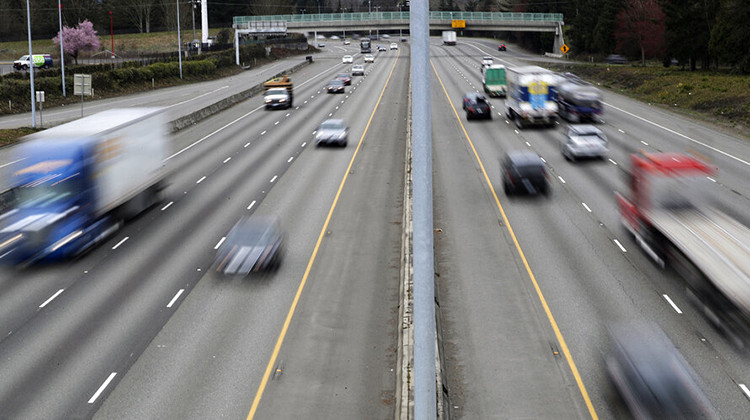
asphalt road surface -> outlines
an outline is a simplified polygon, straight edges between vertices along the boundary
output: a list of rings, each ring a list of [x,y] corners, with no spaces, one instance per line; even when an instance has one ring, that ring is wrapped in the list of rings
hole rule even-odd
[[[260,98],[253,98],[174,135],[174,154],[168,162],[172,176],[165,202],[149,211],[86,256],[69,264],[0,272],[0,418],[394,418],[398,381],[399,287],[405,155],[407,149],[409,48],[404,44],[399,51],[381,52],[343,95],[329,95],[321,88],[334,74],[345,69],[339,58],[346,50],[362,61],[355,48],[336,47],[295,75],[295,107],[287,111],[264,111]],[[714,190],[742,220],[748,205],[750,152],[746,142],[709,126],[605,91],[605,111],[598,125],[611,140],[608,159],[570,163],[561,156],[559,144],[565,123],[550,129],[518,129],[505,118],[503,99],[492,98],[493,120],[467,121],[460,102],[463,92],[481,89],[480,57],[489,54],[505,65],[520,65],[530,56],[509,45],[509,52],[497,52],[494,42],[460,39],[456,47],[445,47],[435,38],[431,50],[431,77],[436,276],[448,410],[453,418],[628,418],[628,413],[614,396],[601,361],[609,347],[605,329],[611,321],[639,318],[657,322],[699,375],[702,386],[721,418],[745,418],[750,402],[742,387],[750,381],[749,357],[709,323],[685,295],[683,283],[675,273],[654,266],[621,227],[613,191],[624,191],[628,154],[638,151],[696,151],[719,168]],[[277,272],[242,279],[222,277],[211,270],[215,246],[240,216],[251,214],[279,216],[287,235],[285,259]],[[553,181],[551,197],[506,197],[501,190],[499,159],[505,151],[530,148],[545,159]],[[313,133],[322,119],[343,118],[351,128],[348,148],[314,148]]]

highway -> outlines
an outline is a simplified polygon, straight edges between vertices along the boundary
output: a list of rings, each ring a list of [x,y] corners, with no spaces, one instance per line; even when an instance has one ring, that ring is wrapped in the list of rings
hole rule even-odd
[[[351,52],[361,64],[357,46],[331,46],[295,75],[295,108],[267,112],[257,96],[174,134],[174,152],[167,162],[171,181],[164,202],[133,221],[92,252],[69,264],[0,271],[0,418],[234,418],[272,418],[389,419],[398,414],[402,239],[409,114],[409,45],[378,54],[364,77],[355,77],[344,95],[325,94],[324,84],[345,68],[340,56]],[[678,275],[655,266],[621,227],[613,191],[627,191],[625,176],[629,154],[639,150],[697,152],[719,167],[714,190],[744,223],[750,188],[745,180],[750,166],[750,149],[744,139],[606,90],[601,128],[611,141],[608,160],[568,163],[559,151],[565,121],[550,129],[519,129],[505,117],[503,99],[492,98],[493,120],[468,120],[460,105],[463,92],[481,89],[480,56],[493,55],[497,64],[520,65],[533,57],[514,48],[499,53],[493,41],[460,39],[453,48],[431,39],[431,73],[412,77],[431,77],[436,280],[447,410],[452,418],[628,418],[628,413],[613,395],[602,361],[608,349],[607,325],[613,321],[638,318],[657,321],[700,377],[703,388],[721,418],[745,418],[749,408],[750,365],[747,354],[719,331],[690,302]],[[286,233],[286,252],[279,271],[243,278],[223,277],[211,269],[216,246],[238,218],[246,214],[279,216]],[[544,158],[553,180],[550,197],[505,197],[498,162],[505,151],[530,148]],[[347,148],[316,148],[313,142],[316,126],[326,118],[343,118],[351,128]]]

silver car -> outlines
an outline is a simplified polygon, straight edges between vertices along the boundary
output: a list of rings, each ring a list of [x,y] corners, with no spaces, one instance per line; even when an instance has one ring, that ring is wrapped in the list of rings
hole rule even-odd
[[[246,275],[252,272],[276,270],[279,266],[282,258],[284,235],[277,218],[251,217],[245,216],[238,221],[230,231],[222,242],[217,251],[215,262],[216,271],[229,275]]]
[[[347,145],[349,129],[341,119],[330,119],[324,121],[319,127],[316,133],[316,137],[315,138],[317,146],[335,144],[344,147]]]
[[[365,72],[365,70],[364,65],[358,64],[356,64],[352,66],[351,73],[353,75],[358,75],[363,76]]]
[[[579,124],[577,125],[570,125],[561,145],[561,151],[564,157],[568,160],[574,160],[582,158],[605,158],[608,152],[608,144],[606,136],[602,131],[593,125],[589,124]]]

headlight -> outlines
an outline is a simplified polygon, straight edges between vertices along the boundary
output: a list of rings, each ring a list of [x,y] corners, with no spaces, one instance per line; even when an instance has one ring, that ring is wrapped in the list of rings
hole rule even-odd
[[[346,132],[342,132],[339,136],[339,139],[345,138],[347,134]]]
[[[272,101],[270,98],[269,99],[265,99],[265,103],[271,103]]]
[[[277,102],[282,103],[286,102],[286,100],[284,97],[283,99],[281,99]]]

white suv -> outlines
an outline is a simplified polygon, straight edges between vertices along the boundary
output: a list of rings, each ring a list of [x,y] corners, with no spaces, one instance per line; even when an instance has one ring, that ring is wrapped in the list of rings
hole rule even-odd
[[[393,50],[398,50],[398,45],[395,43],[391,43],[390,45],[390,49]]]
[[[364,62],[367,63],[374,63],[375,59],[373,55],[372,54],[368,54],[364,56]]]
[[[353,65],[351,71],[352,75],[364,75],[364,66],[360,64],[355,64],[357,65]]]

